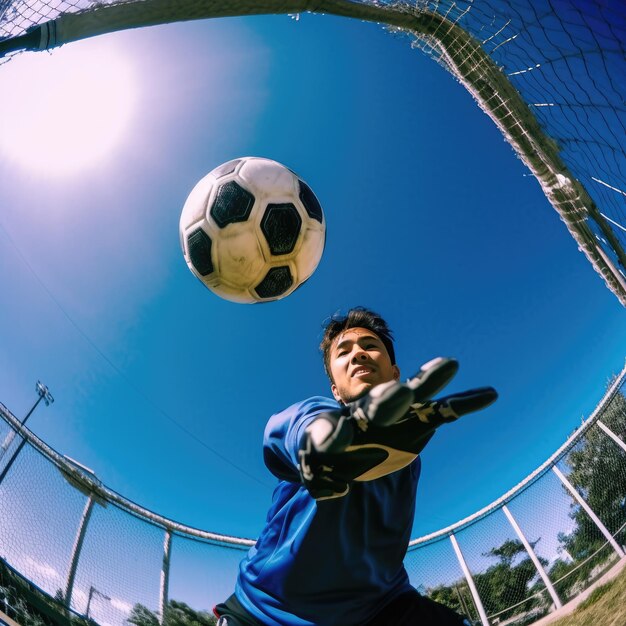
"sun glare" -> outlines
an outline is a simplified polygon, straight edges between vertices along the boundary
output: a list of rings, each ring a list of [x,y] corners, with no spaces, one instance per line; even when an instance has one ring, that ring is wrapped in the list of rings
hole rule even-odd
[[[52,52],[25,53],[0,66],[0,150],[6,159],[38,173],[50,175],[71,175],[98,165],[120,144],[128,130],[137,102],[137,81],[130,61],[119,49],[97,39],[68,45]]]

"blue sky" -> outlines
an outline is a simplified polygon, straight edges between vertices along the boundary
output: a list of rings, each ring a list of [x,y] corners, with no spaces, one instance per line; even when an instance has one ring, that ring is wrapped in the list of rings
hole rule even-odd
[[[399,37],[392,37],[376,25],[306,14],[297,21],[286,16],[220,20],[125,32],[67,46],[58,51],[86,60],[91,52],[122,60],[126,78],[110,88],[133,92],[114,141],[95,161],[75,150],[72,166],[61,174],[25,165],[5,152],[0,163],[0,282],[4,296],[0,314],[0,400],[20,417],[31,407],[37,378],[49,386],[56,402],[35,412],[29,426],[52,447],[92,468],[105,484],[141,505],[185,524],[231,535],[255,537],[262,527],[274,482],[262,463],[261,436],[269,415],[300,399],[329,391],[317,350],[324,318],[354,305],[367,305],[385,315],[395,332],[399,365],[406,377],[434,355],[452,355],[462,367],[450,390],[493,384],[502,396],[494,407],[442,429],[425,451],[413,536],[423,535],[466,516],[500,496],[546,459],[596,405],[610,376],[623,368],[626,333],[622,307],[590,266],[532,178],[494,126],[450,75]],[[317,192],[327,219],[327,246],[318,270],[303,288],[282,302],[248,307],[219,300],[188,272],[178,244],[178,219],[186,196],[197,181],[219,163],[244,154],[270,157],[294,169]],[[31,145],[32,155],[54,154],[60,140],[42,135]],[[0,83],[13,67],[27,77],[29,54],[0,67]],[[109,116],[103,113],[88,120],[85,133],[95,132]],[[57,97],[51,89],[37,94],[43,109]],[[1,133],[14,122],[3,114]]]

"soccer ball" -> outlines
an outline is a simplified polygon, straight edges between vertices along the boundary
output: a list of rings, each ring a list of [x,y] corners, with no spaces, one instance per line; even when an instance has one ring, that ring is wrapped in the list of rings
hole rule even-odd
[[[282,298],[290,294],[310,277],[320,261],[324,249],[326,224],[321,206],[310,187],[293,172],[276,161],[255,157],[243,157],[220,165],[200,180],[191,192],[182,210],[179,227],[182,250],[189,269],[207,287],[222,298],[241,303],[265,302]]]

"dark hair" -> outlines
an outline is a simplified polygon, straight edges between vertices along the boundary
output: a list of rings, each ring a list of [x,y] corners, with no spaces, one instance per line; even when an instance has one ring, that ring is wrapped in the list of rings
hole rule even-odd
[[[335,315],[331,317],[329,322],[324,326],[324,334],[320,346],[323,356],[325,371],[332,382],[332,377],[330,371],[330,352],[332,344],[336,337],[349,328],[354,328],[358,327],[368,329],[378,336],[387,350],[393,365],[396,365],[395,353],[393,342],[393,335],[386,322],[380,315],[364,307],[354,307],[348,311],[347,315]]]

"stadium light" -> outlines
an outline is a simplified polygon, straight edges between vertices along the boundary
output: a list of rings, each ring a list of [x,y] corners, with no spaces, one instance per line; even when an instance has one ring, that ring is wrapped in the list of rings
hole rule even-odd
[[[36,390],[39,394],[39,398],[34,406],[31,410],[29,414],[30,415],[39,402],[43,399],[47,407],[55,401],[49,390],[41,381],[37,381],[36,386]],[[27,418],[25,418],[24,423]]]
[[[40,403],[42,399],[47,407],[55,401],[49,390],[41,381],[37,381],[35,388],[38,394],[38,399],[34,404],[20,423],[20,428],[16,431],[11,431],[1,446],[0,455],[0,460],[17,434],[20,433],[29,418]],[[12,465],[26,443],[27,439],[23,437],[21,442],[6,464],[0,475],[0,484],[1,484]]]

